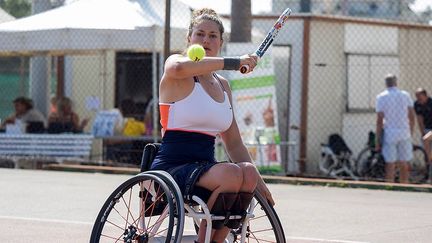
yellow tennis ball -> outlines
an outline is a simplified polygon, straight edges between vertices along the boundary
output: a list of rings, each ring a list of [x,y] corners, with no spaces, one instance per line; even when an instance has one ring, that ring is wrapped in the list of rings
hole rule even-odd
[[[193,44],[188,48],[187,53],[188,56],[192,61],[197,62],[201,60],[205,57],[205,51],[203,47],[201,45],[197,44]]]

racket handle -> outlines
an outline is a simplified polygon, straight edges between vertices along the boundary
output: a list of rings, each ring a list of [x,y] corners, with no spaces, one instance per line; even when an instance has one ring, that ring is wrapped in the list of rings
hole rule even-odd
[[[249,73],[250,71],[250,66],[246,64],[247,65],[242,65],[240,68],[240,72],[243,74]],[[260,59],[261,56],[257,55],[258,56],[256,62],[258,63]]]
[[[242,65],[240,68],[240,72],[243,74],[248,73],[250,69],[249,65]]]

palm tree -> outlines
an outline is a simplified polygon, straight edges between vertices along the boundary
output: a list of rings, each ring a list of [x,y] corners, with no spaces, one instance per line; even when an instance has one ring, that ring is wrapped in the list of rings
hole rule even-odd
[[[251,8],[251,0],[231,0],[231,27],[230,42],[251,42],[251,23],[252,19]]]

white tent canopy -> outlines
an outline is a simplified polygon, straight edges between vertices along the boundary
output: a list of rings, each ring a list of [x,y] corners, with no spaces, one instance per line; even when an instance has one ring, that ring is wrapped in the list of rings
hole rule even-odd
[[[14,17],[9,14],[1,8],[0,9],[0,23],[11,21],[15,19]]]
[[[47,54],[67,54],[92,51],[105,50],[161,51],[163,47],[163,35],[165,15],[165,1],[157,0],[80,0],[58,8],[25,18],[0,24],[0,55],[32,55],[40,53]],[[189,24],[191,11],[188,6],[178,1],[172,1],[171,8],[176,11],[171,11],[171,42],[172,50],[179,50],[183,48],[185,43],[185,28]]]

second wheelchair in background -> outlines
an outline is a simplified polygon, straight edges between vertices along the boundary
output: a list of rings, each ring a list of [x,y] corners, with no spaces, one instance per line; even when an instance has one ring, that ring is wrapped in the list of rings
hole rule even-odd
[[[321,172],[330,177],[337,178],[344,178],[357,180],[360,178],[363,180],[369,180],[384,181],[385,175],[385,160],[381,153],[375,149],[375,133],[370,131],[368,135],[368,139],[365,147],[360,152],[356,159],[354,158],[353,153],[344,140],[339,134],[330,134],[327,144],[321,144],[321,157],[319,165]],[[427,155],[422,146],[413,144],[413,158],[410,162],[410,183],[425,183],[428,179],[428,160]]]

